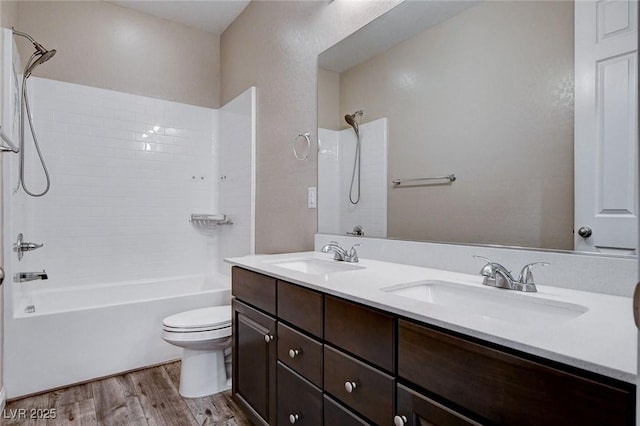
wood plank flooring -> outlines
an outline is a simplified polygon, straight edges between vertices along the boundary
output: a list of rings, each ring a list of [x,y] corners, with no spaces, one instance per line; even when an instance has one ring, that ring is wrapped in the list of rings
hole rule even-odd
[[[19,425],[35,426],[68,425],[110,425],[135,426],[139,425],[160,426],[247,426],[251,424],[232,400],[230,391],[203,398],[188,399],[180,397],[178,392],[180,368],[180,363],[176,362],[104,379],[22,399],[8,402],[0,418],[0,424],[8,426]],[[25,409],[27,414],[36,409],[48,410],[56,408],[56,419],[26,419],[11,415],[20,409]]]

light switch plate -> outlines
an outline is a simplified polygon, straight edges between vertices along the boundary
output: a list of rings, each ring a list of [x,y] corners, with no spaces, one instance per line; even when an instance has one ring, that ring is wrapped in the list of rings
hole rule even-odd
[[[309,209],[313,209],[317,208],[317,188],[315,187],[308,187],[308,195],[307,200]]]

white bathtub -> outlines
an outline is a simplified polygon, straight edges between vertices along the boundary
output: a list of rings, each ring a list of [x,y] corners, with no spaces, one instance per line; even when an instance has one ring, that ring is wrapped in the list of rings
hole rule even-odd
[[[161,322],[164,317],[181,311],[230,303],[230,278],[220,275],[215,277],[191,276],[152,281],[95,286],[90,288],[69,288],[62,290],[45,290],[20,294],[15,304],[13,317],[5,318],[5,347],[4,374],[8,399],[181,358],[181,349],[161,340]],[[26,314],[27,306],[35,306],[35,312]]]

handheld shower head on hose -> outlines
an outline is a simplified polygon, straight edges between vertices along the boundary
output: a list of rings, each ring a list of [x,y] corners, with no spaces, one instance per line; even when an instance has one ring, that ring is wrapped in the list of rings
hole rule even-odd
[[[352,175],[349,192],[349,201],[355,205],[359,203],[360,199],[360,183],[361,179],[360,166],[360,158],[361,144],[359,130],[359,125],[357,121],[357,117],[361,117],[363,114],[363,110],[359,110],[351,114],[344,115],[345,120],[353,129],[356,135],[356,149],[354,159],[354,163]],[[356,176],[356,169],[357,171],[357,193],[354,197],[354,184]]]
[[[32,119],[27,92],[27,80],[36,67],[52,58],[56,53],[55,49],[49,50],[45,48],[28,34],[16,30],[12,28],[13,34],[27,39],[32,43],[35,48],[35,52],[30,57],[25,67],[22,78],[21,100],[20,111],[20,171],[18,189],[21,185],[27,195],[38,197],[45,195],[49,190],[51,181],[44,159],[41,152],[33,124]],[[46,186],[44,190],[38,193],[29,191],[25,183],[25,164],[24,151],[25,139],[24,135],[25,119],[26,115],[33,138],[34,146],[37,154],[42,165],[46,180]]]
[[[344,116],[345,120],[354,130],[357,136],[359,136],[359,126],[357,121],[356,118],[362,116],[363,114],[363,110],[358,110],[360,111],[357,111],[353,114],[348,114]]]

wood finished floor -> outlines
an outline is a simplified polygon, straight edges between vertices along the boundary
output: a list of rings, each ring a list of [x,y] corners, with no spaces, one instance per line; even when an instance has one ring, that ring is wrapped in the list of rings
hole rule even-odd
[[[251,424],[231,399],[230,391],[203,398],[185,399],[178,394],[180,362],[176,362],[100,380],[14,401],[8,402],[0,419],[1,425],[35,425],[39,426],[62,425],[118,425],[185,426],[198,425],[243,426]],[[23,409],[48,409],[56,408],[57,419],[39,420],[10,419],[12,410]]]

